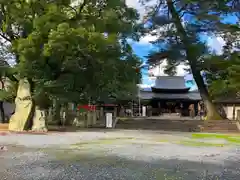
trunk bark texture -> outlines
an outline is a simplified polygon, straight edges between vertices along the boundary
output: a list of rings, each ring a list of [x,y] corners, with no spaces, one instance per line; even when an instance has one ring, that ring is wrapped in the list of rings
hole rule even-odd
[[[209,95],[207,88],[204,83],[201,73],[197,66],[197,58],[192,49],[192,45],[184,28],[180,17],[176,9],[172,0],[167,0],[167,5],[170,12],[174,21],[176,28],[185,47],[187,60],[189,61],[190,67],[192,71],[193,76],[198,87],[199,91],[207,110],[207,120],[221,120],[223,119],[215,106],[212,102],[212,100]]]
[[[53,109],[53,120],[55,123],[56,121],[58,126],[62,126],[63,125],[62,122],[60,114],[61,109],[61,105],[58,100],[54,100]]]
[[[236,111],[236,106],[237,105],[233,104],[233,110],[232,115],[232,119],[235,120],[236,118],[235,119],[236,113],[235,114]]]
[[[3,105],[4,101],[2,101],[4,100],[0,101],[0,123],[5,123],[5,115],[4,106]],[[5,89],[5,85],[2,78],[0,78],[1,86],[0,88],[3,90]]]
[[[0,115],[1,113],[0,119],[0,123],[5,123],[5,113],[3,105],[3,101],[0,101]]]
[[[195,67],[191,67],[193,76],[194,76],[195,81],[197,85],[201,96],[203,100],[205,106],[207,110],[207,115],[206,120],[220,120],[224,119],[221,115],[216,106],[214,105],[205,85],[202,77],[200,71],[198,71]]]

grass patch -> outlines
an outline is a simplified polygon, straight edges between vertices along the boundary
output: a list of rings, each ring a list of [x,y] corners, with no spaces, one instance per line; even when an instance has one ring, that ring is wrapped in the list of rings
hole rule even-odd
[[[229,143],[238,144],[240,145],[240,135],[233,135],[229,134],[231,135],[225,134],[215,134],[199,133],[194,133],[193,135],[192,133],[192,138],[197,139],[223,139],[229,142]]]
[[[159,140],[154,140],[157,142],[164,143],[171,142],[171,140],[161,139]]]
[[[183,140],[185,141],[180,141],[176,143],[178,144],[187,146],[200,147],[223,147],[227,144],[219,143],[213,143],[203,142],[197,141]]]
[[[152,139],[156,142],[166,142],[166,143],[168,142],[174,144],[189,146],[198,147],[222,147],[228,145],[228,144],[221,143],[207,142],[200,141],[196,139],[191,140],[187,139],[178,140],[170,139],[167,140],[163,139],[162,140],[156,139]]]
[[[192,136],[194,138],[216,138],[223,139],[231,137],[232,138],[239,138],[240,140],[240,135],[225,134],[221,134],[209,133],[193,133]]]
[[[102,145],[113,144],[117,142],[122,141],[134,140],[135,138],[128,137],[126,138],[122,137],[124,138],[104,138],[95,140],[91,140],[77,143],[72,145],[74,147],[80,147],[88,145]]]
[[[240,138],[230,137],[226,138],[227,141],[231,143],[238,144],[240,145]]]
[[[163,139],[155,138],[150,139],[155,142],[164,143],[170,143],[174,141],[174,139],[169,139],[171,138],[167,139]]]

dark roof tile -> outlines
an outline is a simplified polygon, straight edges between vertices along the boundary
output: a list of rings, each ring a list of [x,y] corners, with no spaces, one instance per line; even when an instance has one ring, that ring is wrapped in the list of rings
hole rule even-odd
[[[154,84],[153,88],[158,89],[176,89],[174,90],[179,89],[188,89],[188,87],[186,87],[185,82],[184,76],[159,76],[156,78],[155,85]]]

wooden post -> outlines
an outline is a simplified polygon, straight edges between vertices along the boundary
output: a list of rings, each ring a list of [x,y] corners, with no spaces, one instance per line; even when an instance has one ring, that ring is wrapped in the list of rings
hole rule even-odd
[[[98,119],[102,120],[104,117],[104,108],[102,106],[100,109],[100,118]]]
[[[233,113],[232,111],[233,115],[232,113],[232,119],[235,120],[236,112],[236,106],[237,105],[233,104]]]
[[[113,116],[116,117],[117,117],[117,107],[114,107],[114,112]]]
[[[237,110],[237,119],[240,123],[240,110]]]

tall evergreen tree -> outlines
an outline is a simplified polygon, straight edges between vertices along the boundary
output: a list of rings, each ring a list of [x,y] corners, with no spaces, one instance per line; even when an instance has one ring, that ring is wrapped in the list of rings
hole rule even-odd
[[[218,55],[214,54],[205,59],[205,65],[206,69],[205,69],[208,73],[208,80],[210,93],[217,99],[220,98],[234,98],[238,97],[239,87],[240,89],[239,82],[239,74],[240,70],[239,61],[240,39],[240,14],[239,10],[240,2],[235,0],[230,0],[226,1],[216,1],[215,4],[214,10],[221,13],[223,17],[232,17],[233,23],[218,23],[218,33],[217,35],[225,41],[223,48],[222,54]]]
[[[222,118],[217,109],[212,102],[212,99],[209,93],[201,75],[201,72],[204,68],[204,61],[207,55],[209,55],[209,51],[205,43],[201,39],[201,35],[220,33],[222,15],[226,13],[217,9],[215,1],[210,1],[188,0],[158,0],[154,7],[147,9],[151,9],[147,18],[150,25],[148,25],[147,32],[158,36],[157,40],[152,43],[159,48],[159,51],[152,53],[149,58],[149,63],[154,63],[163,57],[166,57],[168,61],[168,69],[172,70],[181,63],[184,63],[190,67],[190,72],[192,73],[198,87],[199,91],[207,109],[207,119],[217,120]],[[226,7],[226,2],[222,4]]]

